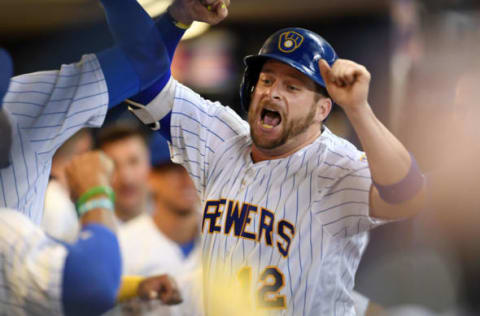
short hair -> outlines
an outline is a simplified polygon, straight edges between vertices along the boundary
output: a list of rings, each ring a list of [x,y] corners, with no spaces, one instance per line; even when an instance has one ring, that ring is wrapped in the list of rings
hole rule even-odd
[[[141,129],[137,126],[133,124],[124,122],[122,123],[118,123],[102,128],[99,132],[97,136],[96,142],[97,148],[103,148],[103,147],[116,142],[133,137],[137,137],[141,139],[146,146],[148,147],[147,137],[146,132]]]
[[[152,171],[153,173],[162,174],[168,172],[174,171],[178,172],[182,171],[183,172],[188,172],[183,165],[175,163],[169,160],[166,160],[166,161],[152,165]]]
[[[323,97],[326,98],[330,98],[329,94],[326,88],[316,83],[315,82],[316,92],[319,94]]]

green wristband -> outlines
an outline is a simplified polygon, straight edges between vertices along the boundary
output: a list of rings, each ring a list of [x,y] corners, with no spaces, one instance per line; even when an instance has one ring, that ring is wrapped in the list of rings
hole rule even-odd
[[[79,218],[83,216],[83,215],[91,210],[99,208],[114,211],[114,205],[112,201],[108,198],[102,197],[104,198],[93,199],[89,200],[86,202],[77,206],[77,214]]]
[[[110,186],[98,186],[90,189],[86,192],[80,196],[76,203],[77,208],[78,210],[79,206],[83,204],[92,197],[96,195],[105,194],[111,201],[113,204],[115,201],[115,194],[113,190]]]

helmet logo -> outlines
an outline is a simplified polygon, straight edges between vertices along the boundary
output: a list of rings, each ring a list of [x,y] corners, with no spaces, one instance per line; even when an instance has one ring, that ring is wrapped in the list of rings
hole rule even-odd
[[[280,51],[286,53],[290,53],[296,50],[303,43],[304,37],[300,34],[294,31],[288,31],[281,34],[280,34],[279,38],[278,47]]]

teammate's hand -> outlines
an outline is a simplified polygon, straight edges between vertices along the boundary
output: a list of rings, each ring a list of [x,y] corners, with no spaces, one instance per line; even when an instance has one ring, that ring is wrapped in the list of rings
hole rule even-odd
[[[213,25],[218,24],[228,16],[228,8],[230,4],[230,0],[175,0],[169,8],[169,12],[175,20],[184,24],[189,25],[194,21],[204,22]]]
[[[106,156],[102,151],[92,151],[78,156],[72,159],[65,169],[71,196],[74,201],[82,194],[89,190],[91,188],[97,186],[110,186],[112,176],[114,168],[114,164],[112,160]]]
[[[165,304],[169,305],[173,305],[178,304],[182,302],[182,298],[178,289],[176,282],[170,276],[165,274],[165,275],[156,276],[147,278],[141,282],[138,288],[137,293],[140,298],[144,300],[150,300],[159,299]]]
[[[367,69],[363,66],[349,60],[339,59],[330,67],[326,61],[322,59],[319,61],[319,65],[322,77],[324,79],[328,93],[334,102],[341,106],[346,111],[351,110],[368,105],[368,99],[369,87],[371,76]]]

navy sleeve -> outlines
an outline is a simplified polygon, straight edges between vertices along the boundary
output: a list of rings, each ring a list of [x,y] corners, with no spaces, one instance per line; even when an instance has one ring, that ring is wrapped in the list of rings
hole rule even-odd
[[[101,52],[97,55],[106,79],[109,95],[109,108],[113,107],[128,97],[150,86],[166,73],[170,67],[170,61],[159,30],[155,23],[136,0],[101,0],[104,7],[105,13],[109,27],[115,41],[115,48]]]
[[[163,46],[166,48],[170,63],[173,58],[176,49],[180,40],[185,32],[186,31],[174,25],[173,20],[169,13],[165,12],[155,20],[155,24],[161,36]],[[168,67],[169,69],[156,81],[152,85],[132,98],[134,101],[145,105],[151,102],[162,90],[168,82],[171,76],[170,67]]]

